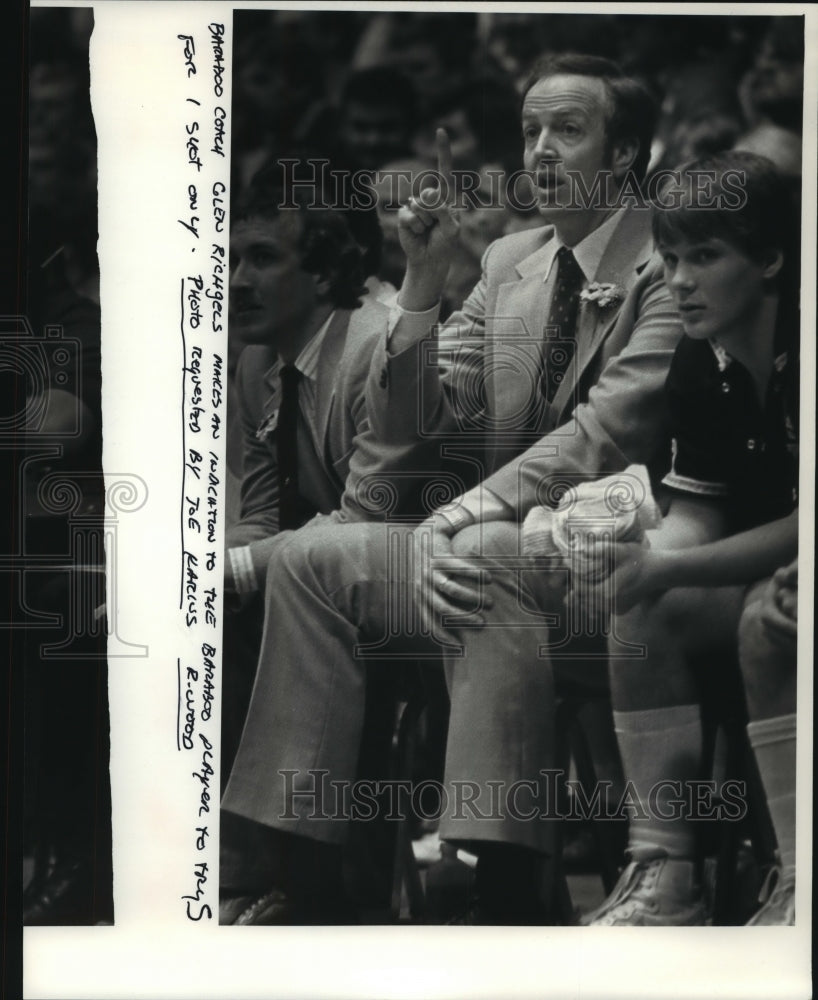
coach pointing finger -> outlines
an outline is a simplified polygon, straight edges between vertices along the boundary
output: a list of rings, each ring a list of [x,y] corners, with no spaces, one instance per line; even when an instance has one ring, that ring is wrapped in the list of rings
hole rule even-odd
[[[407,258],[406,276],[400,296],[400,305],[408,311],[423,311],[433,306],[440,298],[448,272],[452,249],[458,237],[459,225],[452,207],[454,192],[450,141],[444,129],[438,129],[436,133],[438,182],[436,186],[427,187],[408,199],[407,204],[401,208],[398,217],[400,242]]]

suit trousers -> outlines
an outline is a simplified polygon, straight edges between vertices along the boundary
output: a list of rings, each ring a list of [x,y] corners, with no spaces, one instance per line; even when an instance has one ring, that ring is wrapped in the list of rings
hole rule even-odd
[[[521,555],[519,525],[500,522],[466,528],[454,537],[455,554],[469,557],[491,576],[481,589],[482,627],[454,621],[434,636],[424,632],[417,619],[412,581],[414,559],[423,557],[413,539],[413,525],[353,524],[300,530],[276,550],[268,565],[265,624],[259,663],[246,724],[222,804],[224,809],[277,829],[331,843],[345,841],[353,795],[340,789],[354,783],[363,727],[367,664],[377,660],[384,670],[406,658],[443,656],[452,700],[440,835],[460,842],[499,841],[547,851],[551,841],[546,815],[550,785],[540,773],[554,767],[555,673],[583,691],[606,689],[605,637],[579,636],[566,619],[564,575]]]
[[[555,711],[558,697],[569,695],[583,699],[604,696],[608,691],[606,641],[601,629],[594,621],[583,621],[580,608],[565,607],[567,572],[552,562],[523,555],[521,529],[515,524],[500,522],[466,528],[454,537],[454,554],[474,560],[491,578],[484,591],[492,603],[479,610],[486,623],[479,627],[462,627],[455,632],[462,643],[462,656],[446,660],[451,705],[444,785],[449,802],[441,817],[440,836],[476,850],[481,841],[497,841],[548,853],[553,851],[553,825],[547,818],[554,815],[556,786]]]

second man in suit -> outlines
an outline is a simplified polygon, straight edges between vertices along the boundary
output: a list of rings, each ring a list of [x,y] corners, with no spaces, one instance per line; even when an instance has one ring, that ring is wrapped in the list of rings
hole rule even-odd
[[[379,442],[372,431],[366,403],[366,386],[373,350],[386,333],[389,311],[369,289],[368,275],[377,268],[377,222],[373,208],[369,216],[326,206],[329,200],[320,189],[286,188],[283,169],[274,162],[258,171],[233,212],[230,249],[230,328],[232,353],[241,353],[230,389],[235,418],[227,437],[241,465],[239,510],[227,530],[225,653],[222,718],[222,763],[228,773],[243,725],[262,635],[266,573],[271,554],[298,529],[312,530],[316,525],[375,520],[414,505],[415,481],[405,473],[423,462],[424,448],[410,442]],[[251,844],[233,840],[237,851],[223,853],[223,878],[231,880],[240,854],[253,852]]]

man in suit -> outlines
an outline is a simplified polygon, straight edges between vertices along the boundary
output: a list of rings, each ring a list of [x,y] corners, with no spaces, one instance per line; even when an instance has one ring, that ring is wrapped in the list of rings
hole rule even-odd
[[[222,762],[227,774],[241,733],[261,642],[264,608],[261,598],[270,554],[295,530],[319,525],[378,519],[412,504],[415,487],[411,476],[393,476],[393,469],[408,470],[423,452],[411,443],[379,443],[371,432],[364,393],[374,345],[385,336],[388,311],[367,289],[366,278],[372,269],[370,232],[361,219],[341,210],[312,208],[310,203],[329,204],[322,191],[296,187],[285,191],[281,169],[274,164],[261,169],[235,211],[231,236],[230,329],[233,345],[245,345],[237,365],[232,387],[238,416],[231,436],[241,453],[240,513],[227,532],[225,655],[222,722]],[[227,879],[240,851],[224,856]]]
[[[245,345],[236,370],[237,399],[243,438],[241,514],[228,539],[231,587],[241,594],[263,585],[267,562],[280,532],[311,523],[368,520],[384,512],[368,501],[370,485],[406,459],[408,443],[379,443],[370,430],[364,392],[372,353],[387,328],[388,309],[367,292],[366,250],[356,238],[359,225],[346,211],[308,207],[313,198],[319,205],[322,193],[284,188],[282,170],[274,164],[257,173],[234,221],[231,237],[231,334]],[[286,421],[288,381],[295,385],[297,463],[281,478],[282,418]],[[295,208],[279,208],[287,199],[299,202]]]
[[[353,781],[361,726],[362,648],[396,632],[403,651],[430,648],[429,632],[444,643],[452,702],[442,836],[478,850],[478,890],[486,923],[533,922],[545,918],[536,892],[539,863],[551,844],[549,824],[521,816],[544,807],[539,771],[552,765],[556,659],[543,654],[560,619],[562,593],[546,575],[521,572],[520,522],[533,505],[554,500],[553,486],[616,472],[637,461],[661,472],[668,441],[662,388],[681,328],[652,256],[649,213],[615,203],[629,172],[641,179],[647,167],[654,115],[649,95],[606,59],[562,55],[542,62],[526,87],[522,111],[525,158],[546,227],[506,237],[486,250],[481,281],[458,312],[431,339],[457,222],[444,199],[427,190],[401,210],[401,238],[407,257],[407,273],[388,335],[376,347],[370,379],[371,428],[385,445],[455,433],[459,453],[477,468],[480,485],[434,513],[410,538],[411,555],[404,566],[395,556],[396,531],[361,527],[305,534],[278,549],[269,565],[279,584],[265,598],[281,627],[266,635],[245,734],[222,806],[265,832],[269,853],[302,860],[307,841],[324,857],[346,837],[346,813],[326,804],[323,770],[334,781]],[[272,923],[281,918],[281,896],[270,892],[242,915],[243,923]],[[506,790],[526,784],[518,807],[489,808],[492,782]],[[390,615],[401,601],[421,615],[426,626],[398,628]],[[575,670],[576,680],[604,686],[605,661]],[[605,646],[580,635],[569,651],[585,656]],[[445,135],[440,137],[440,174],[449,173]],[[456,798],[463,790],[482,799],[471,809]],[[457,615],[457,625],[441,631],[440,618]]]

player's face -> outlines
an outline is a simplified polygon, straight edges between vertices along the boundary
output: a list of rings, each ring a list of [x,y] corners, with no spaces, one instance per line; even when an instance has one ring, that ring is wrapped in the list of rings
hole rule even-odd
[[[286,212],[271,219],[256,217],[240,221],[233,227],[230,243],[230,332],[245,343],[278,345],[283,337],[299,333],[316,304],[316,277],[303,270],[299,244],[301,224],[296,213]]]
[[[608,97],[603,81],[597,78],[571,74],[559,74],[541,79],[526,93],[522,113],[525,169],[534,173],[540,213],[547,219],[571,203],[573,192],[569,172],[581,177],[587,191],[591,191],[599,172],[613,168],[606,136]]]
[[[711,237],[705,240],[690,241],[682,239],[658,247],[664,263],[664,278],[681,316],[685,333],[696,340],[731,336],[749,328],[760,307],[765,290],[765,278],[769,272],[769,266],[754,260],[737,247],[719,238]]]

